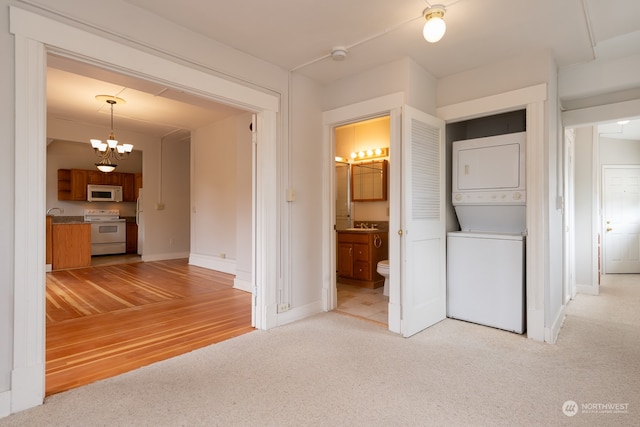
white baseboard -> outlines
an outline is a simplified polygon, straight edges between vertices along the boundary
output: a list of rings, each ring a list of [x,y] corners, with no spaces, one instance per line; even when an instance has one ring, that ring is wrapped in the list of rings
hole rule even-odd
[[[1,419],[10,415],[11,413],[11,391],[5,391],[0,393],[0,419]]]
[[[560,330],[566,317],[566,305],[563,305],[559,311],[553,323],[550,327],[545,328],[545,342],[555,344],[557,340]]]
[[[144,262],[159,261],[176,259],[189,258],[189,252],[178,252],[176,253],[164,253],[158,254],[142,255],[140,259]]]
[[[208,255],[196,254],[189,254],[189,264],[234,275],[236,274],[236,264],[235,260],[213,256]]]
[[[234,283],[233,288],[237,289],[251,293],[252,291],[251,281],[242,280],[237,278],[234,279]]]
[[[322,312],[322,301],[317,301],[301,307],[293,308],[281,313],[277,313],[277,326],[279,326],[299,320]]]

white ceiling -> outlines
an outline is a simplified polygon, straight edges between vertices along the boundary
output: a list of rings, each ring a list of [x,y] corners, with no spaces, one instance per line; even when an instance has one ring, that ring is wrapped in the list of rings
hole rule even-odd
[[[446,7],[447,32],[440,42],[431,45],[422,38],[423,9],[431,3],[423,0],[270,0],[215,1],[193,0],[123,0],[128,3],[232,47],[290,70],[295,70],[323,84],[331,82],[404,57],[410,57],[437,78],[475,68],[529,51],[549,49],[560,67],[601,59],[640,53],[640,0],[441,0]],[[93,98],[98,94],[118,95],[128,100],[125,106],[116,106],[116,136],[118,127],[160,136],[185,135],[184,129],[192,129],[238,112],[205,100],[186,95],[169,88],[97,69],[61,58],[51,58],[48,80],[48,107],[50,115],[64,119],[108,125],[108,110]],[[330,59],[331,48],[344,45],[348,50],[347,58],[340,62]]]

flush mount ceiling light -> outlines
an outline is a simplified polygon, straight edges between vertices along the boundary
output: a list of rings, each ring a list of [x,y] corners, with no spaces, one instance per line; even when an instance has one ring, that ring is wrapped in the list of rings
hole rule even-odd
[[[444,35],[446,31],[446,24],[443,19],[445,12],[445,7],[438,4],[424,10],[423,15],[426,20],[423,30],[423,35],[426,41],[433,43],[438,42]]]
[[[346,58],[347,54],[347,49],[344,47],[334,47],[331,53],[331,57],[336,61],[342,61]]]
[[[110,105],[111,125],[111,132],[106,142],[96,139],[91,139],[91,144],[94,149],[95,154],[103,160],[95,164],[98,170],[106,173],[113,172],[117,166],[117,164],[112,163],[111,159],[118,160],[126,159],[133,148],[132,144],[118,144],[113,131],[113,107],[117,104],[125,105],[125,99],[107,95],[97,95],[95,98],[100,101],[104,101]]]

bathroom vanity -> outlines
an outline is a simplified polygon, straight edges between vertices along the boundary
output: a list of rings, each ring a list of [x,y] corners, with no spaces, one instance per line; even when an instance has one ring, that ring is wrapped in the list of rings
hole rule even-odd
[[[337,231],[337,280],[341,283],[370,288],[377,288],[383,286],[384,278],[376,272],[377,263],[382,260],[388,259],[388,232],[375,229],[348,229]]]

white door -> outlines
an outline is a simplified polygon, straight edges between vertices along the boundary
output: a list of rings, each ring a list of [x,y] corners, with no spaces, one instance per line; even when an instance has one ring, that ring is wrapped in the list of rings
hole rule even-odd
[[[604,234],[603,240],[605,261],[605,273],[640,273],[640,167],[609,167],[605,166],[603,172],[603,204],[604,208],[603,217],[605,222],[603,226]]]
[[[444,201],[445,191],[443,175],[445,171],[444,156],[444,123],[440,120],[405,105],[402,116],[401,217],[401,258],[400,269],[401,291],[401,331],[403,336],[408,337],[446,318],[446,238]]]

